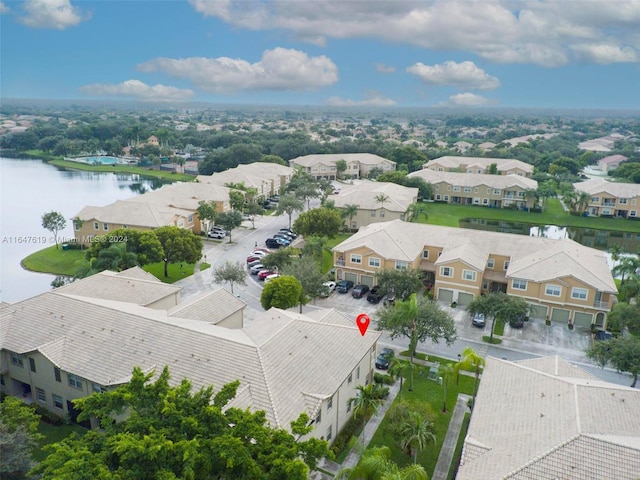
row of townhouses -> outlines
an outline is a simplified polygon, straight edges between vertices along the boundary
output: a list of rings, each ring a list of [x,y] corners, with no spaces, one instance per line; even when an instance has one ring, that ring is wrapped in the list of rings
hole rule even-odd
[[[261,313],[247,325],[243,325],[244,302],[222,288],[182,302],[179,287],[165,284],[137,267],[120,273],[103,272],[60,288],[14,304],[3,303],[0,308],[0,391],[42,406],[59,415],[76,419],[77,413],[72,400],[115,388],[129,381],[134,367],[140,367],[143,371],[160,373],[165,366],[169,367],[173,384],[178,384],[184,377],[191,381],[194,389],[211,385],[217,390],[229,382],[240,380],[237,396],[228,406],[265,411],[269,423],[274,427],[289,429],[290,423],[302,413],[308,413],[315,429],[308,435],[332,441],[351,415],[349,400],[357,395],[357,388],[372,381],[377,341],[381,333],[371,330],[362,336],[351,320],[333,309],[315,311],[305,315],[274,309]]]
[[[200,202],[215,203],[218,213],[230,210],[229,199],[230,185],[242,184],[246,188],[256,189],[258,200],[281,193],[284,187],[290,180],[295,170],[289,167],[271,163],[256,162],[207,176],[199,175],[196,182],[172,184],[127,200],[120,200],[106,206],[85,206],[74,218],[74,231],[76,242],[89,245],[92,238],[120,228],[131,228],[139,230],[150,230],[165,226],[174,226],[186,229],[198,234],[209,229],[211,225],[206,221],[201,221],[196,212]]]
[[[604,253],[581,245],[570,239],[561,240],[411,223],[396,220],[362,227],[357,233],[333,248],[334,264],[337,278],[373,286],[376,282],[376,274],[383,269],[416,269],[424,272],[425,281],[432,284],[436,298],[447,303],[454,301],[463,306],[482,293],[500,291],[525,299],[531,306],[531,317],[584,326],[596,325],[603,329],[614,301],[617,289]]]
[[[600,178],[596,178],[574,184],[575,190],[579,192],[585,192],[590,195],[590,199],[586,211],[589,216],[607,216],[627,218],[640,218],[640,184],[636,184],[613,182]]]
[[[396,162],[387,159],[374,154],[364,153],[352,153],[348,154],[320,154],[303,156],[292,159],[289,163],[291,167],[298,168],[317,179],[338,180],[338,171],[336,163],[341,160],[345,161],[346,165],[346,170],[340,175],[344,178],[349,179],[368,178],[374,169],[381,173],[396,170]]]
[[[432,160],[423,165],[423,169],[426,169],[441,172],[452,172],[482,174],[491,174],[492,165],[495,165],[496,174],[503,175],[515,175],[529,177],[533,175],[533,166],[524,162],[514,159],[479,157],[451,156],[444,156]]]

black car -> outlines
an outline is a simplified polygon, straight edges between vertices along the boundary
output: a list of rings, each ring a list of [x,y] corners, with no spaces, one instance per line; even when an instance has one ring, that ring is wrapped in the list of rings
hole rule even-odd
[[[395,354],[394,350],[387,348],[383,348],[379,354],[376,360],[375,365],[376,368],[382,370],[388,370],[391,360],[394,358]]]
[[[612,334],[609,332],[602,330],[598,330],[595,334],[595,340],[600,341],[604,341],[609,340],[612,338]]]
[[[520,315],[518,315],[515,319],[511,319],[509,322],[510,327],[513,328],[519,329],[524,327],[524,317]]]
[[[265,242],[265,246],[270,249],[278,249],[284,245],[276,239],[274,238],[267,238]]]
[[[367,301],[370,303],[376,304],[380,302],[383,297],[384,297],[385,293],[382,291],[380,286],[374,286],[370,291],[367,296]]]
[[[348,293],[350,289],[354,287],[354,282],[352,281],[347,280],[343,280],[338,283],[336,290],[340,293]]]
[[[352,295],[353,298],[361,298],[366,294],[367,294],[369,290],[368,286],[363,284],[359,284],[353,288]]]

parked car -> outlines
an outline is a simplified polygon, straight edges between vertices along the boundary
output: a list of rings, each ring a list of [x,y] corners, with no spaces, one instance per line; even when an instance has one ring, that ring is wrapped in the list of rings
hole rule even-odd
[[[260,271],[257,276],[258,280],[263,281],[265,280],[267,276],[277,273],[270,270],[265,269]]]
[[[268,248],[264,247],[256,247],[252,253],[254,254],[258,252],[261,252],[267,254],[271,253],[271,252]]]
[[[285,246],[276,240],[278,239],[272,238],[270,238],[265,241],[265,244],[268,248],[273,249],[278,249],[282,247],[283,246]]]
[[[225,234],[224,232],[218,231],[212,231],[214,230],[210,231],[207,234],[208,237],[214,239],[224,239],[226,235]]]
[[[289,235],[295,239],[297,236],[294,231],[288,228],[282,228],[278,231],[280,232]]]
[[[230,233],[222,227],[214,226],[212,227],[211,227],[210,231],[215,232],[221,232],[226,236]]]
[[[385,306],[391,306],[395,305],[395,302],[396,298],[394,293],[392,292],[390,293],[389,293],[384,297],[383,304]]]
[[[249,271],[251,275],[256,275],[261,271],[265,269],[264,265],[262,263],[258,263],[250,267]]]
[[[275,203],[279,202],[280,198],[280,196],[278,195],[272,195],[269,200],[271,203]]]
[[[274,274],[269,275],[264,279],[265,284],[276,278],[278,278],[280,275],[278,273],[274,273]]]
[[[374,286],[370,291],[367,296],[367,301],[370,303],[377,304],[381,301],[385,294],[382,290],[380,286]]]
[[[265,210],[270,210],[274,209],[274,207],[271,202],[267,201],[263,203],[262,206]]]
[[[277,241],[283,246],[288,246],[291,244],[291,240],[283,236],[274,236],[273,238]]]
[[[598,330],[595,334],[595,340],[600,341],[604,341],[609,340],[613,337],[612,336],[611,332],[606,331],[602,330]]]
[[[280,232],[281,233],[276,233],[273,238],[280,238],[285,240],[289,242],[290,244],[293,240],[293,236],[292,238],[290,235]]]
[[[325,293],[324,293],[320,296],[324,297],[328,297],[336,288],[336,282],[332,281],[328,281],[323,283],[323,286],[326,287]]]
[[[253,221],[254,219],[254,217],[252,215],[248,214],[243,214],[243,220],[246,221]]]
[[[352,295],[353,298],[361,298],[366,294],[367,294],[369,290],[369,286],[363,284],[359,284],[353,288]]]
[[[257,259],[247,263],[247,268],[250,269],[254,266],[260,264],[262,264],[262,260],[261,259]]]
[[[484,328],[486,324],[485,318],[484,314],[480,313],[475,313],[472,320],[472,325],[477,327]]]
[[[247,257],[247,263],[260,259],[269,254],[259,251],[256,252],[254,252]]]
[[[350,289],[354,287],[354,283],[353,281],[345,280],[341,280],[337,285],[336,290],[340,293],[348,293]]]
[[[389,348],[383,348],[380,352],[376,359],[375,366],[377,369],[384,370],[388,370],[391,360],[395,357],[395,351]]]
[[[519,329],[524,327],[524,318],[522,315],[518,315],[515,319],[511,319],[509,322],[510,327],[513,328]]]

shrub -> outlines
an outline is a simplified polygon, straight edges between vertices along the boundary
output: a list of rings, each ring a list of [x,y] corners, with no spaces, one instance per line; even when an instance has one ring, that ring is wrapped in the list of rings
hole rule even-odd
[[[348,421],[340,432],[337,436],[331,448],[331,450],[337,458],[341,454],[344,449],[348,447],[352,437],[354,437],[357,430],[361,425],[360,419],[352,416]]]
[[[574,328],[574,324],[570,323],[568,325],[568,329],[571,330],[575,329]]]
[[[375,397],[375,398],[384,400],[385,399],[388,397],[389,393],[389,388],[387,387],[382,387],[376,392]]]
[[[39,405],[34,405],[33,407],[36,413],[41,416],[41,420],[44,422],[54,426],[59,426],[65,424],[65,419],[62,417],[53,413],[48,410],[43,406]]]
[[[452,308],[456,308],[457,306],[457,301],[456,303],[455,301],[451,303],[450,307]]]
[[[392,385],[395,383],[395,379],[392,375],[386,374],[382,374],[378,372],[374,373],[374,382],[378,384]]]

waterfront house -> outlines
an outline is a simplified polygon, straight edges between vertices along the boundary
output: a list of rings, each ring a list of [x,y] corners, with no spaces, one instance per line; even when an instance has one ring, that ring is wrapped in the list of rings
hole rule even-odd
[[[594,178],[586,181],[572,184],[577,192],[587,192],[591,196],[586,211],[589,216],[607,216],[627,218],[639,218],[638,212],[640,209],[640,184],[613,182],[600,178]]]
[[[290,160],[291,167],[298,168],[317,179],[323,179],[334,180],[338,179],[338,174],[336,164],[338,160],[345,160],[347,167],[345,171],[341,173],[342,177],[347,179],[368,178],[373,169],[377,169],[380,173],[396,170],[396,162],[387,159],[374,154],[364,153],[350,153],[348,154],[318,154],[302,156]]]
[[[443,172],[457,172],[483,174],[489,174],[491,169],[491,165],[495,164],[497,174],[502,175],[515,175],[527,177],[531,177],[533,173],[533,166],[524,162],[513,159],[481,157],[451,156],[444,156],[431,160],[422,166],[426,169]]]

